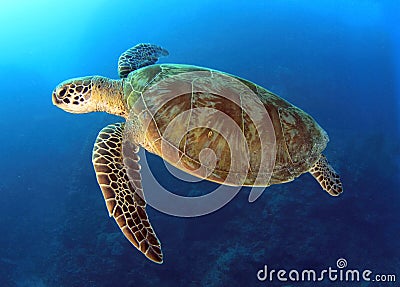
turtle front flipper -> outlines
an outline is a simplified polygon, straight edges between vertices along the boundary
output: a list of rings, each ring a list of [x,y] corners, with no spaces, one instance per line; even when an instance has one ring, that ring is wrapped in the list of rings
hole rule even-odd
[[[323,189],[333,196],[338,196],[343,191],[341,182],[339,176],[333,168],[329,163],[326,158],[322,153],[319,159],[309,171],[313,176],[319,183]]]
[[[129,49],[122,54],[119,59],[118,64],[118,70],[120,78],[126,78],[130,72],[149,65],[155,64],[161,56],[168,56],[169,52],[165,49],[159,46],[151,44],[145,43],[141,43]]]
[[[151,260],[158,263],[162,263],[163,259],[160,243],[154,232],[152,227],[149,222],[145,209],[146,205],[143,194],[140,171],[139,158],[137,154],[139,150],[139,146],[128,142],[128,146],[123,148],[123,136],[124,124],[121,123],[109,125],[101,130],[96,140],[93,151],[92,159],[98,182],[101,188],[106,204],[110,216],[113,216],[121,230],[131,243]]]

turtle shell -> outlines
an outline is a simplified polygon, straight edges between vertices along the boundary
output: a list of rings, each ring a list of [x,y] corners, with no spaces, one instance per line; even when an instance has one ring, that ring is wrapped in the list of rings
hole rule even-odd
[[[301,174],[308,171],[317,160],[329,140],[324,130],[306,113],[278,96],[255,84],[235,76],[210,69],[187,65],[163,64],[145,67],[132,72],[124,81],[124,96],[131,115],[141,128],[141,145],[150,152],[155,153],[176,167],[198,177],[229,185],[263,186],[290,181]]]

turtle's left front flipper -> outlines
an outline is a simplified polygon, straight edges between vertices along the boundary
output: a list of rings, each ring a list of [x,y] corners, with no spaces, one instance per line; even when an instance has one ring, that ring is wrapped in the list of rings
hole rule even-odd
[[[333,168],[329,163],[326,158],[322,153],[319,159],[309,171],[313,176],[319,183],[323,189],[333,196],[338,196],[343,190],[341,181],[339,176]]]
[[[154,232],[152,227],[149,222],[145,209],[146,205],[143,194],[140,171],[139,158],[137,154],[139,150],[139,146],[128,142],[129,146],[122,148],[124,124],[122,123],[109,125],[101,130],[96,140],[93,151],[92,159],[98,182],[101,188],[110,216],[113,216],[121,230],[131,243],[151,260],[158,263],[162,263],[163,259],[160,243]]]

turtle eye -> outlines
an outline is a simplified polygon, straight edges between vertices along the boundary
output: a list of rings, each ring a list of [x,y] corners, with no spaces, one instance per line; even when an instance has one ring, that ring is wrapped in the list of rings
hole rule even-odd
[[[65,96],[66,92],[66,88],[64,86],[64,88],[60,90],[58,94],[59,96],[59,98],[63,98]]]

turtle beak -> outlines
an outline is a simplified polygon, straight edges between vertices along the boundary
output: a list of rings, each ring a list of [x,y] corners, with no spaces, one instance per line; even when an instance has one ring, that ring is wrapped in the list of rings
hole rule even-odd
[[[62,101],[57,98],[57,96],[56,89],[55,89],[52,94],[52,101],[53,105],[58,106],[60,104],[61,104]]]

